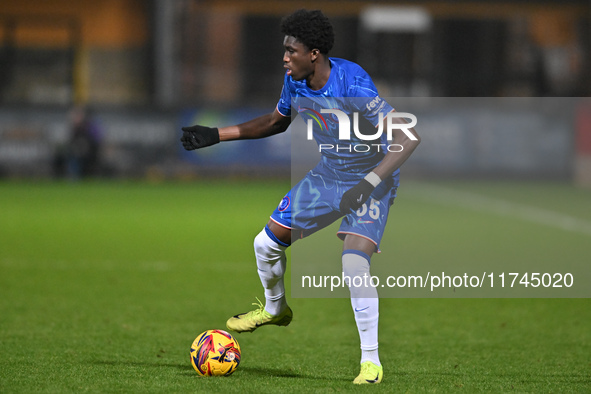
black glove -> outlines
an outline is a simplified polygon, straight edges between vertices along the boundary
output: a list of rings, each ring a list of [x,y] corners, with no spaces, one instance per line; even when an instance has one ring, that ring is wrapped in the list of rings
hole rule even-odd
[[[193,150],[213,145],[220,142],[219,133],[218,129],[197,125],[187,127],[182,127],[183,135],[180,139],[184,148],[187,150]]]
[[[357,210],[369,199],[370,195],[375,188],[370,182],[363,178],[359,183],[344,193],[340,203],[339,208],[340,212],[345,215]]]

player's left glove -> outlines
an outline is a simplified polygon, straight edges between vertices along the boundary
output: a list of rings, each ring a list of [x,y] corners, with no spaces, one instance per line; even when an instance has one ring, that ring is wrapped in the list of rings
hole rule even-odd
[[[344,214],[348,214],[361,208],[368,199],[373,191],[382,180],[373,172],[371,172],[356,185],[343,194],[339,207],[340,212]]]
[[[220,142],[219,131],[217,128],[213,128],[197,125],[187,127],[182,127],[183,135],[181,138],[182,145],[187,150],[193,150],[213,145]]]

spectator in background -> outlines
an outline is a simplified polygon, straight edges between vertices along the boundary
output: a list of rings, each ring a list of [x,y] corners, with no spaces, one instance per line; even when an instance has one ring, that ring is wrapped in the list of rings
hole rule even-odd
[[[70,136],[67,144],[66,153],[66,168],[68,177],[74,180],[90,176],[95,176],[98,174],[99,164],[101,132],[97,124],[94,120],[89,109],[81,106],[78,106],[73,108],[70,114]]]

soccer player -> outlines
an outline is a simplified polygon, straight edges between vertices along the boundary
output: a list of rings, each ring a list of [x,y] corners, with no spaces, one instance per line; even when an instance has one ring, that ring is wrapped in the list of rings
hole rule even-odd
[[[252,311],[231,317],[227,322],[228,329],[238,332],[250,332],[264,325],[286,326],[291,322],[293,314],[286,301],[283,277],[286,269],[286,249],[295,240],[309,235],[343,217],[338,236],[343,240],[342,263],[343,274],[351,278],[369,275],[371,255],[378,249],[390,208],[396,195],[400,167],[415,149],[420,140],[414,129],[408,129],[406,133],[395,129],[393,139],[399,148],[392,151],[371,149],[366,152],[328,149],[322,151],[320,163],[303,178],[282,200],[265,227],[255,238],[254,245],[258,273],[264,288],[265,304]],[[275,111],[241,124],[222,128],[214,128],[197,125],[183,128],[182,144],[188,150],[202,148],[224,141],[263,138],[283,132],[289,127],[292,110],[292,99],[305,98],[329,100],[333,98],[351,98],[352,102],[346,110],[355,110],[377,127],[381,120],[386,131],[386,117],[382,115],[395,110],[379,96],[370,76],[358,65],[352,62],[327,56],[334,42],[333,29],[327,17],[320,11],[299,10],[281,20],[281,29],[284,36],[283,44],[285,49],[283,60],[286,71],[281,95]],[[383,371],[378,354],[378,294],[374,287],[356,287],[348,283],[361,345],[361,369],[353,384],[381,383]],[[328,129],[314,135],[318,143],[339,144],[338,122],[329,122]],[[365,142],[353,135],[349,144]],[[378,142],[387,144],[385,132]]]

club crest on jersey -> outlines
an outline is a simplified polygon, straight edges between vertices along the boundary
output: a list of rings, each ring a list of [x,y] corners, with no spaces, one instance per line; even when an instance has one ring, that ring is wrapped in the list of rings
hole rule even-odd
[[[287,196],[285,196],[281,201],[279,204],[278,209],[281,212],[285,211],[289,206],[290,204],[290,198]]]

